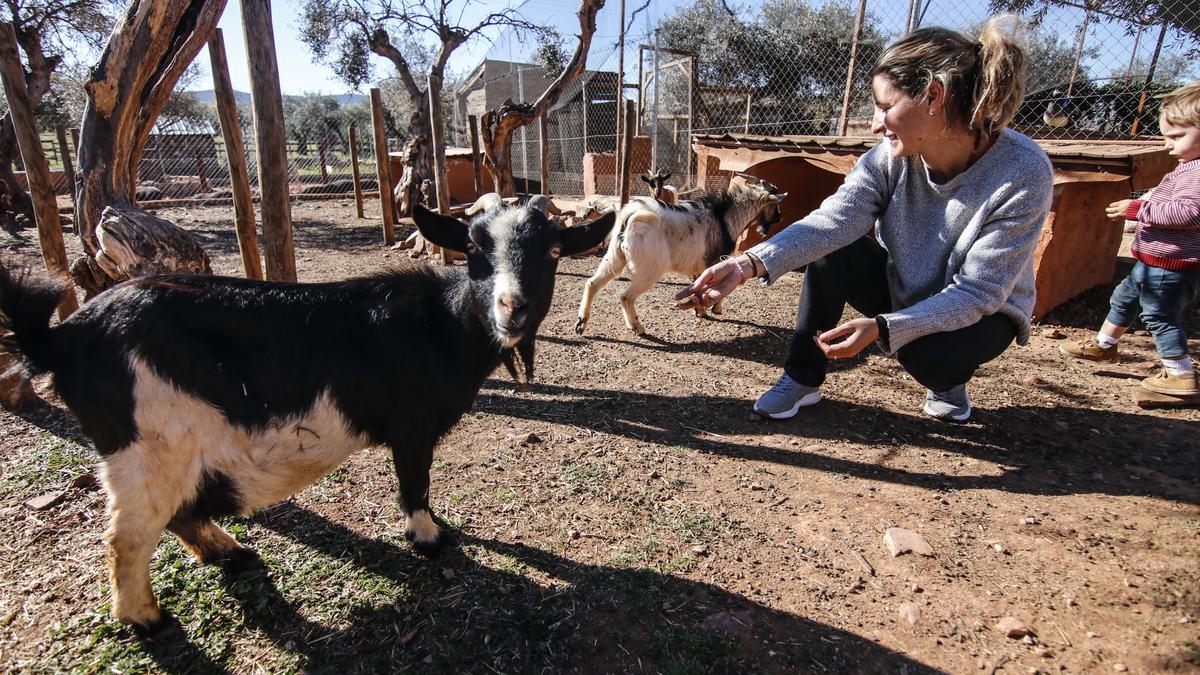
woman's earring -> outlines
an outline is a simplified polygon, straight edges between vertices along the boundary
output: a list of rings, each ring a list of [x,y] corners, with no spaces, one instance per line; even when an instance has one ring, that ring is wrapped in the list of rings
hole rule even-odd
[[[933,108],[931,107],[930,107],[928,112],[929,116],[934,116],[935,113]]]

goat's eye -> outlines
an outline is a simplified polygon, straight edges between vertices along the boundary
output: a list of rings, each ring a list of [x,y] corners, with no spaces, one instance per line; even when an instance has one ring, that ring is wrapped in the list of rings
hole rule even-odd
[[[471,254],[475,253],[478,249],[477,245],[473,241],[468,239],[466,246],[466,253]]]
[[[549,257],[553,259],[558,259],[561,255],[561,246],[555,246],[550,249],[549,253]]]

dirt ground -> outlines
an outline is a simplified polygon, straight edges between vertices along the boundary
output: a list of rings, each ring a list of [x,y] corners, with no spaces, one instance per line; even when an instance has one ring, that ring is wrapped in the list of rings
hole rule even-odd
[[[8,671],[327,672],[370,671],[569,672],[1194,672],[1200,669],[1200,452],[1200,409],[1140,410],[1128,391],[1156,363],[1150,337],[1132,334],[1119,366],[1067,362],[1057,351],[1062,340],[1086,336],[1102,320],[1111,287],[1092,290],[1037,324],[1032,341],[982,368],[970,388],[978,412],[967,425],[939,424],[920,414],[924,391],[877,349],[833,367],[823,402],[784,423],[753,420],[749,405],[777,377],[787,345],[802,275],[737,291],[720,318],[705,321],[669,308],[680,279],[659,283],[638,305],[651,337],[636,338],[620,322],[618,281],[599,295],[586,336],[572,332],[583,283],[599,259],[563,260],[553,307],[540,332],[535,384],[521,392],[500,368],[438,451],[430,494],[434,510],[457,530],[460,545],[429,561],[404,543],[394,475],[385,451],[369,449],[291,500],[225,526],[264,556],[266,571],[232,577],[194,562],[170,536],[163,536],[153,565],[154,591],[183,624],[184,637],[143,644],[107,616],[103,494],[86,479],[96,456],[44,379],[36,382],[48,404],[20,413],[0,411],[0,667]],[[409,262],[383,247],[377,219],[356,220],[351,201],[295,204],[297,265],[302,282],[338,279]],[[161,211],[200,237],[220,274],[240,271],[227,206]],[[915,531],[930,543],[932,556],[889,554],[883,538],[891,526]],[[35,231],[0,240],[9,257],[38,263]],[[1029,636],[1012,639],[996,626],[1008,616],[1026,624]],[[62,501],[40,511],[25,502],[61,489]],[[1200,309],[1187,316],[1189,333],[1200,338]]]

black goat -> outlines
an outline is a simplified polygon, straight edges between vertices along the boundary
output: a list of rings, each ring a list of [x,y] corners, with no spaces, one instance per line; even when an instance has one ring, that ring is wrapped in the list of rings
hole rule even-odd
[[[99,450],[110,521],[106,534],[114,615],[146,632],[167,625],[150,588],[149,563],[163,528],[170,529],[202,563],[257,564],[257,556],[216,525],[212,518],[247,513],[289,497],[341,464],[353,451],[381,444],[391,449],[407,523],[404,533],[419,550],[436,549],[442,536],[429,511],[429,472],[436,442],[467,412],[485,378],[503,361],[516,378],[519,363],[526,381],[532,377],[535,333],[550,307],[558,259],[596,246],[612,227],[614,213],[560,232],[536,209],[501,208],[481,215],[470,226],[414,206],[414,218],[422,234],[434,244],[467,253],[467,272],[418,267],[337,283],[286,284],[207,276],[168,275],[133,279],[98,295],[57,328],[48,324],[62,288],[0,269],[0,345],[23,355],[31,370],[52,372],[55,387]]]

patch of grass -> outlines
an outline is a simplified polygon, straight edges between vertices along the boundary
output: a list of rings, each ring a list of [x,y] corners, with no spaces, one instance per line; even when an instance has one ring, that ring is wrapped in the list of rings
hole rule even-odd
[[[498,501],[503,504],[508,504],[516,501],[519,495],[516,490],[506,487],[501,487],[496,491],[495,496]]]
[[[614,481],[621,476],[622,470],[618,465],[608,462],[598,462],[594,463],[572,463],[563,468],[559,476],[559,481],[573,494],[587,493],[605,496],[611,499],[614,495],[611,486]]]
[[[5,467],[4,475],[0,479],[0,497],[23,499],[40,494],[48,490],[62,487],[74,476],[87,471],[96,463],[96,455],[90,446],[44,432],[39,445],[23,453],[20,462]]]
[[[655,647],[664,656],[661,673],[673,675],[689,675],[723,670],[725,659],[733,653],[733,644],[728,640],[714,633],[690,630],[680,627],[669,627],[655,632]]]
[[[480,487],[476,486],[470,486],[456,490],[449,495],[450,501],[455,504],[459,504],[466,501],[480,492]]]
[[[652,526],[658,529],[673,532],[689,543],[695,543],[708,541],[718,536],[725,525],[721,518],[692,506],[686,505],[680,505],[673,510],[655,514],[652,520]]]
[[[1200,666],[1200,645],[1192,641],[1185,641],[1179,648],[1179,653],[1180,657],[1185,663],[1196,666]]]
[[[346,464],[342,464],[329,473],[324,476],[321,480],[322,483],[340,483],[344,481],[349,474]]]
[[[492,566],[496,570],[516,575],[524,574],[525,566],[520,560],[513,556],[509,555],[500,555],[496,560]]]
[[[685,553],[670,561],[664,568],[664,572],[673,574],[678,573],[687,572],[695,566],[696,560],[695,556],[689,553]]]

